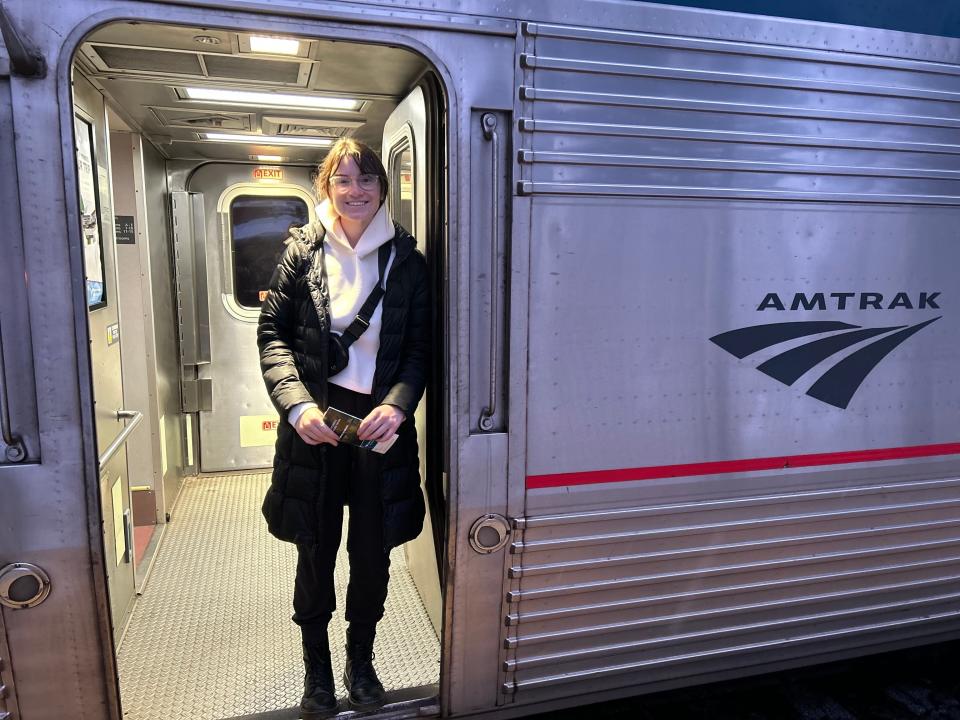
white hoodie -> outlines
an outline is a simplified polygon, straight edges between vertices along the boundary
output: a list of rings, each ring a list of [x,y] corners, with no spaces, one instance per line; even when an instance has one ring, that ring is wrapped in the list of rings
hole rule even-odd
[[[318,217],[325,229],[324,250],[330,300],[331,330],[341,334],[352,322],[377,282],[379,276],[378,249],[394,237],[395,229],[386,202],[382,205],[360,238],[355,248],[351,246],[342,229],[339,219],[329,200],[324,200],[317,208]],[[362,394],[371,394],[382,319],[382,299],[372,314],[369,326],[349,348],[349,362],[345,369],[327,379],[332,383]],[[294,425],[307,407],[316,407],[316,403],[302,403],[289,410],[288,421]],[[394,259],[396,249],[392,249],[385,275],[385,283]]]

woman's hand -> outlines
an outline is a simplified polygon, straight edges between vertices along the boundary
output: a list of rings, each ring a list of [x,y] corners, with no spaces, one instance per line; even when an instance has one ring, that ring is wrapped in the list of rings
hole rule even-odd
[[[316,445],[327,443],[334,446],[338,446],[338,435],[323,422],[323,414],[317,407],[309,407],[301,414],[294,426],[296,431],[304,442],[309,445]]]
[[[387,440],[395,434],[405,418],[403,411],[392,405],[385,404],[375,407],[362,421],[358,430],[358,437],[362,440],[372,439],[377,442]]]

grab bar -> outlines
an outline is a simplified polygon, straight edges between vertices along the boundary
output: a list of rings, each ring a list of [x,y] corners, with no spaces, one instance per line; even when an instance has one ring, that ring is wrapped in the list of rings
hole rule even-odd
[[[500,223],[499,210],[499,138],[497,132],[497,116],[492,113],[485,113],[482,117],[482,128],[485,140],[492,141],[492,157],[493,179],[491,204],[492,208],[492,234],[490,340],[490,392],[488,405],[481,411],[479,422],[480,431],[490,431],[494,426],[494,416],[496,412],[498,365],[498,357],[497,346],[499,338],[498,298],[499,282],[498,263],[499,227]]]
[[[21,438],[13,433],[10,419],[6,380],[6,373],[2,349],[0,345],[0,435],[5,446],[4,455],[6,461],[14,463],[23,461],[26,457],[26,449]]]
[[[132,420],[118,435],[99,458],[99,465],[101,468],[113,457],[126,441],[135,428],[139,425],[143,418],[142,412],[138,411],[120,409],[116,411],[116,416],[118,420],[128,418]]]

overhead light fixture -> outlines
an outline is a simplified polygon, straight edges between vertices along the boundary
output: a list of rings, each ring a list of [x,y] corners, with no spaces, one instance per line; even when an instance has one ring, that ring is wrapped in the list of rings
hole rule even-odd
[[[295,56],[300,54],[300,41],[288,38],[254,35],[249,38],[251,52],[258,53],[291,55]]]
[[[194,41],[202,44],[217,45],[221,44],[221,40],[217,37],[212,35],[198,35],[193,37]]]
[[[254,158],[261,162],[280,162],[284,160],[284,156],[274,155],[255,155]]]
[[[314,147],[327,147],[333,144],[333,138],[314,138],[304,137],[237,134],[210,132],[201,133],[202,139],[223,142],[234,142],[264,145],[290,145]]]
[[[244,104],[335,110],[358,111],[363,103],[359,100],[348,98],[287,94],[195,87],[184,87],[183,91],[187,99],[193,100],[210,101]]]

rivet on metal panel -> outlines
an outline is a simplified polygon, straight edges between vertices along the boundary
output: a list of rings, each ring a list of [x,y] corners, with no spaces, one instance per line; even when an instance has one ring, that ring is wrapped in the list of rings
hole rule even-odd
[[[6,459],[10,462],[20,462],[24,460],[26,456],[25,448],[19,438],[13,437],[14,444],[6,446],[5,455]]]

